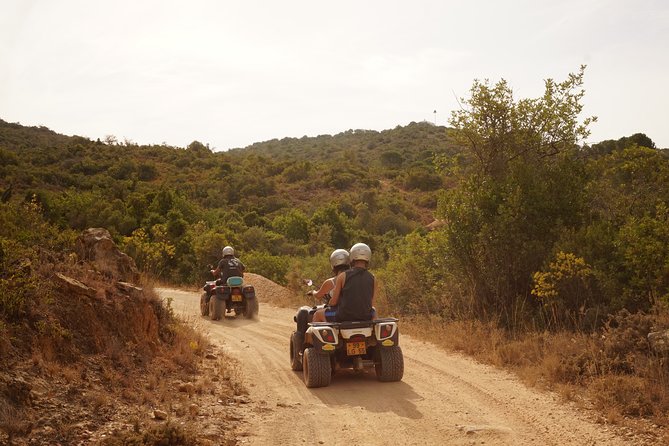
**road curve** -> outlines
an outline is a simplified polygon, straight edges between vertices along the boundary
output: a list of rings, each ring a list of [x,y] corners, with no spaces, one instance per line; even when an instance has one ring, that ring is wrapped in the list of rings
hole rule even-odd
[[[227,317],[215,323],[199,316],[199,293],[163,288],[156,289],[163,298],[171,298],[174,310],[208,333],[211,340],[239,360],[241,374],[249,390],[250,404],[240,406],[246,413],[247,429],[240,443],[254,445],[389,445],[544,445],[567,446],[633,444],[606,427],[592,422],[571,406],[559,403],[555,396],[529,389],[508,373],[475,362],[468,358],[439,349],[430,344],[403,336],[400,341],[405,360],[405,373],[402,382],[379,383],[372,370],[364,374],[338,372],[328,388],[306,389],[300,372],[292,372],[289,362],[289,337],[293,327],[293,310],[275,307],[263,302],[270,299],[257,287],[260,303],[259,320]]]

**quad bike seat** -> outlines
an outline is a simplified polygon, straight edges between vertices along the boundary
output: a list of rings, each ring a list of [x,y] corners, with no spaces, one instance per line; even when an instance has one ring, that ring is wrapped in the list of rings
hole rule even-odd
[[[243,283],[243,277],[233,276],[228,278],[226,283],[228,287],[229,286],[233,287],[236,286],[241,286]]]

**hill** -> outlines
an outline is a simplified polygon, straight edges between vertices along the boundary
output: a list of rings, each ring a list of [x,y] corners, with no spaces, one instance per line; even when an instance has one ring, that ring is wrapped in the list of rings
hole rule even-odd
[[[60,227],[81,230],[90,227],[105,227],[133,256],[141,268],[174,281],[197,281],[203,265],[214,263],[223,245],[233,244],[241,254],[260,253],[249,258],[252,267],[274,266],[265,272],[272,278],[283,282],[287,266],[275,257],[308,256],[325,251],[331,246],[348,246],[354,238],[364,238],[383,252],[400,237],[433,222],[438,193],[449,181],[436,168],[459,153],[446,128],[420,123],[381,132],[356,130],[332,136],[268,141],[230,152],[214,153],[196,140],[185,149],[160,145],[144,146],[116,142],[112,137],[104,142],[60,135],[44,127],[27,127],[0,121],[0,189],[12,192],[14,201],[36,201],[47,219]]]

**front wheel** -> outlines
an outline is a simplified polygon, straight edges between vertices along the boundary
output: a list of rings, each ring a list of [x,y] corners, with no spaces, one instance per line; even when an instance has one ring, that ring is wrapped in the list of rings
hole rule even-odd
[[[378,380],[384,382],[400,381],[403,377],[404,367],[403,355],[400,346],[393,346],[391,347],[381,347],[378,351],[378,355],[375,364],[375,369]]]
[[[209,303],[207,300],[207,292],[204,292],[201,297],[200,304],[201,315],[204,316],[208,316],[209,314]]]
[[[329,355],[320,354],[312,347],[304,349],[303,360],[303,367],[304,381],[307,388],[324,387],[328,386],[331,381],[331,364]]]
[[[294,371],[302,371],[303,367],[302,360],[300,356],[302,349],[304,341],[304,334],[299,332],[292,332],[290,340],[290,353],[291,369]]]

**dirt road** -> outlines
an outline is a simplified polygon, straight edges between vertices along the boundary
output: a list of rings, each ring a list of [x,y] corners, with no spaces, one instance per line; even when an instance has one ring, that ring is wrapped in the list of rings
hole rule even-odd
[[[605,427],[589,421],[572,407],[558,403],[556,397],[529,389],[508,374],[458,355],[439,350],[429,344],[403,336],[400,342],[405,356],[405,373],[402,382],[379,383],[372,370],[366,374],[338,373],[328,388],[307,389],[302,381],[302,373],[290,370],[288,349],[294,311],[269,305],[273,291],[265,279],[256,287],[261,301],[259,320],[226,318],[214,323],[199,316],[199,294],[169,289],[158,289],[162,297],[171,297],[173,308],[205,328],[214,344],[218,344],[240,361],[241,371],[249,389],[251,404],[241,406],[247,413],[247,436],[240,440],[243,444],[260,445],[386,445],[390,444],[409,445],[614,445],[637,444],[634,439],[624,440]]]

